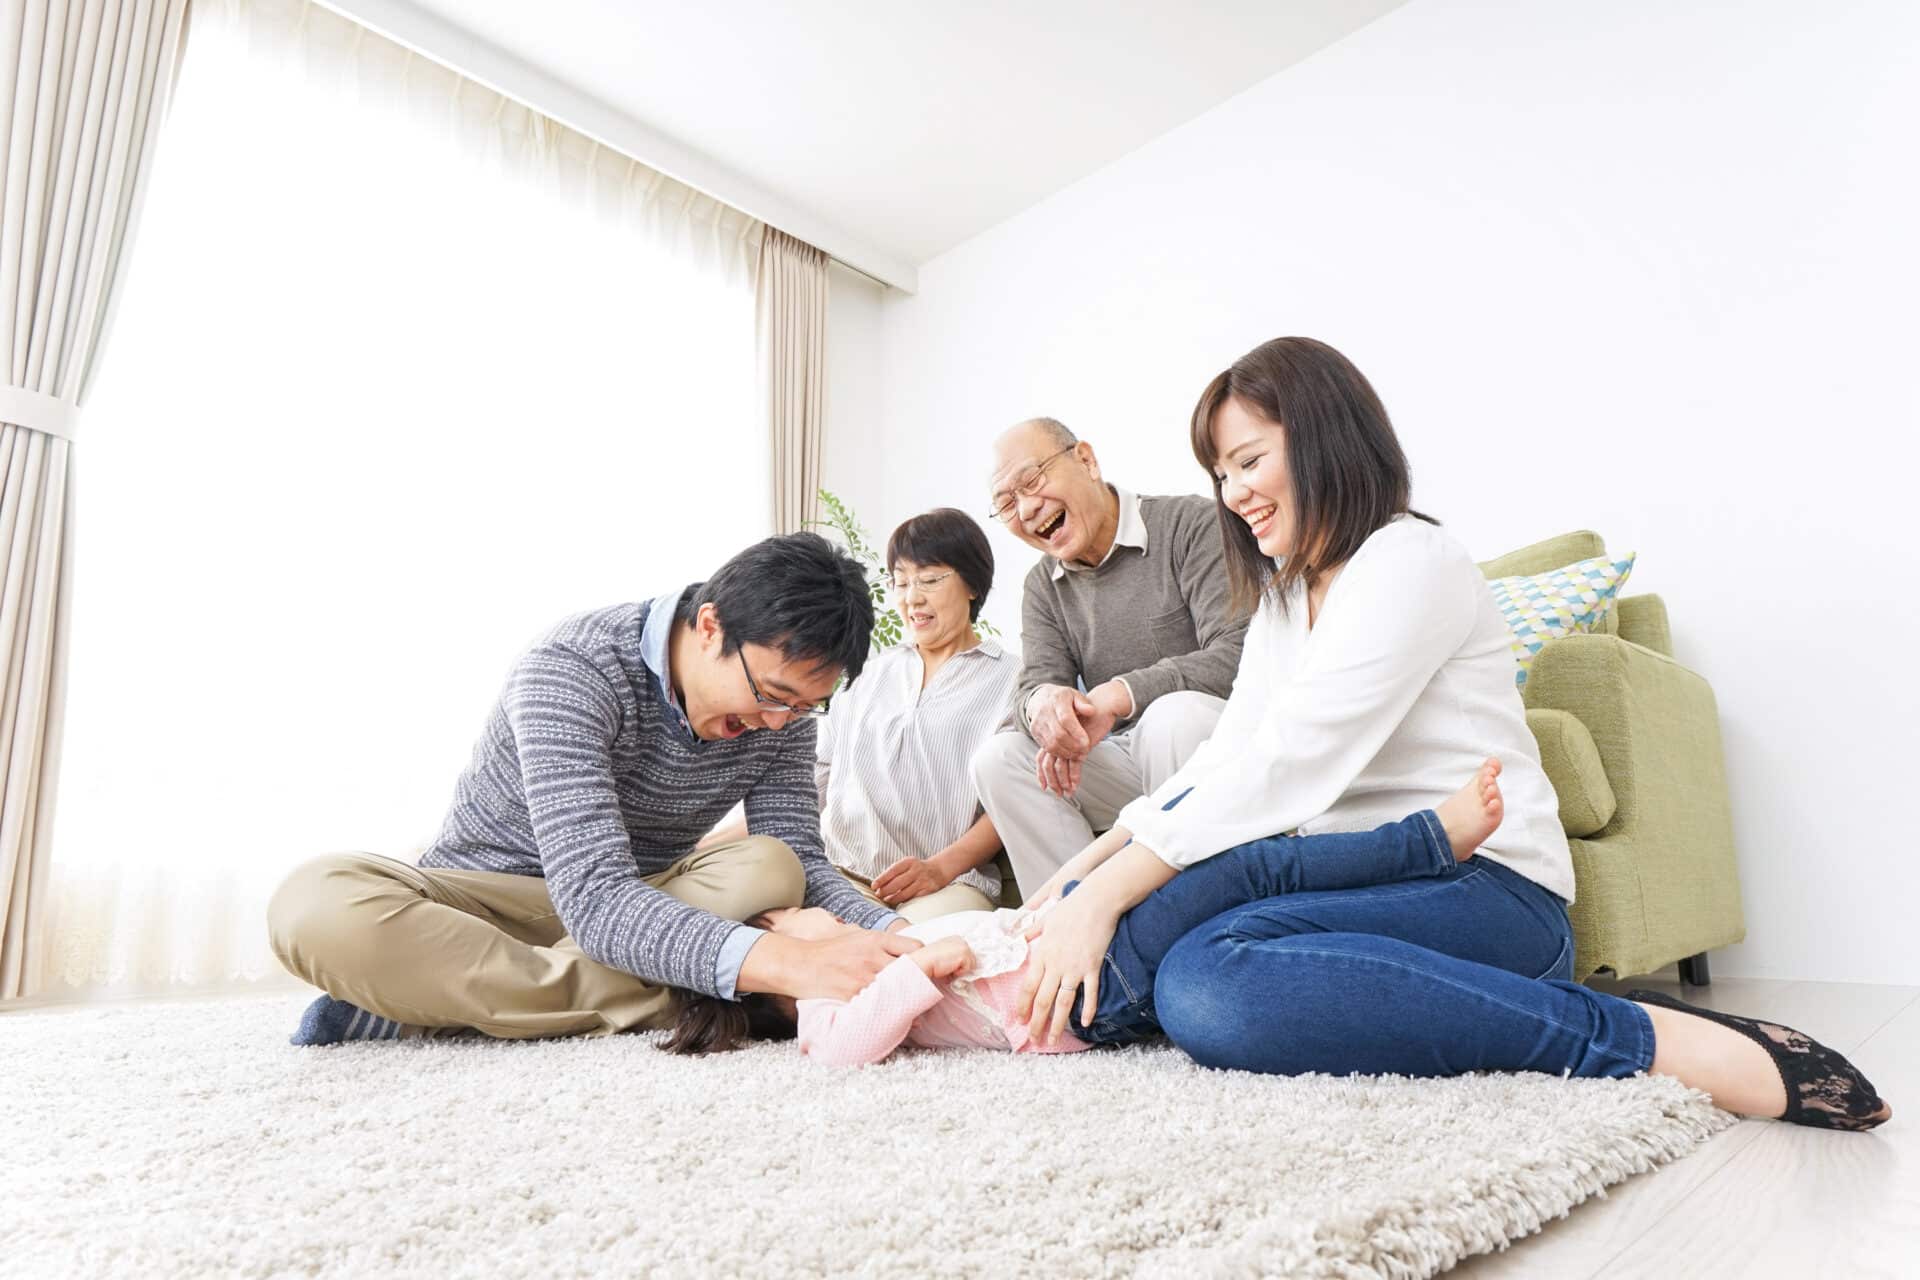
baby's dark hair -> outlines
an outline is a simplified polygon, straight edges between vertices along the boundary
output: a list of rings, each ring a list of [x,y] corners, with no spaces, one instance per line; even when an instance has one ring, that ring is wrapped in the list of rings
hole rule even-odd
[[[732,1051],[752,1040],[791,1040],[796,1034],[795,1024],[772,998],[761,994],[749,994],[736,1001],[681,990],[677,1017],[668,1039],[659,1046],[666,1052],[683,1055],[702,1055]]]

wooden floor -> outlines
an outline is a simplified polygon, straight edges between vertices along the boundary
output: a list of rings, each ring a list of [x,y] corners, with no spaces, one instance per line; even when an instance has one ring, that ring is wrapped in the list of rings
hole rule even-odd
[[[1920,988],[1723,978],[1706,988],[1682,988],[1672,972],[1619,984],[1596,980],[1594,986],[1621,994],[1629,987],[1655,988],[1707,1006],[1785,1022],[1848,1054],[1894,1107],[1895,1119],[1870,1134],[1832,1133],[1754,1119],[1733,1127],[1678,1163],[1636,1178],[1501,1254],[1470,1258],[1448,1276],[1631,1280],[1637,1278],[1920,1277]]]

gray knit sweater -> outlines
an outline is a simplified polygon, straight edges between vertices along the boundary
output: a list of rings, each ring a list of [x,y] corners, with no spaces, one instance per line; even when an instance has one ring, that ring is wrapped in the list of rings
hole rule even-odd
[[[1025,659],[1013,712],[1025,729],[1028,698],[1043,684],[1092,687],[1123,677],[1135,699],[1134,719],[1160,696],[1179,690],[1197,690],[1225,699],[1231,691],[1248,620],[1228,617],[1229,588],[1215,506],[1209,498],[1181,496],[1140,496],[1139,508],[1146,535],[1146,550],[1118,544],[1100,567],[1056,573],[1053,557],[1043,557],[1026,576],[1021,639]]]
[[[589,958],[651,981],[716,995],[716,964],[729,937],[746,928],[671,898],[642,879],[682,858],[742,797],[749,831],[779,839],[793,849],[806,872],[806,900],[860,926],[877,927],[894,914],[868,902],[827,862],[821,842],[814,776],[816,726],[804,718],[782,730],[750,732],[732,740],[698,741],[683,727],[642,655],[642,634],[651,605],[635,602],[568,618],[518,660],[461,778],[442,830],[420,864],[543,876],[562,925]]]

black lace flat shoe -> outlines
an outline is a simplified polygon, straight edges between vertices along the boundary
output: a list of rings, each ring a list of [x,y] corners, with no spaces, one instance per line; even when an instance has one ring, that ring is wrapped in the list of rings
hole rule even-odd
[[[1806,1126],[1858,1131],[1874,1128],[1891,1117],[1891,1108],[1880,1098],[1869,1081],[1844,1056],[1797,1031],[1781,1025],[1700,1008],[1654,991],[1632,990],[1624,998],[1697,1016],[1740,1032],[1760,1045],[1772,1059],[1785,1087],[1787,1107],[1781,1120]]]

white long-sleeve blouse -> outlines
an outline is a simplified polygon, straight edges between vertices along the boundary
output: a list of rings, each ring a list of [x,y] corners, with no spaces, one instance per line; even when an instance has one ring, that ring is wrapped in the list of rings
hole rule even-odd
[[[1435,805],[1465,784],[1488,755],[1501,759],[1505,820],[1480,851],[1571,902],[1575,890],[1570,854],[1558,816],[1558,803],[1525,720],[1508,633],[1477,564],[1450,534],[1417,518],[1402,515],[1370,536],[1335,578],[1310,629],[1304,591],[1297,587],[1284,614],[1272,598],[1263,602],[1249,626],[1233,691],[1216,729],[1190,760],[1158,789],[1124,808],[1117,822],[1171,866],[1182,868],[1247,841],[1294,830],[1304,834],[1364,830]]]

